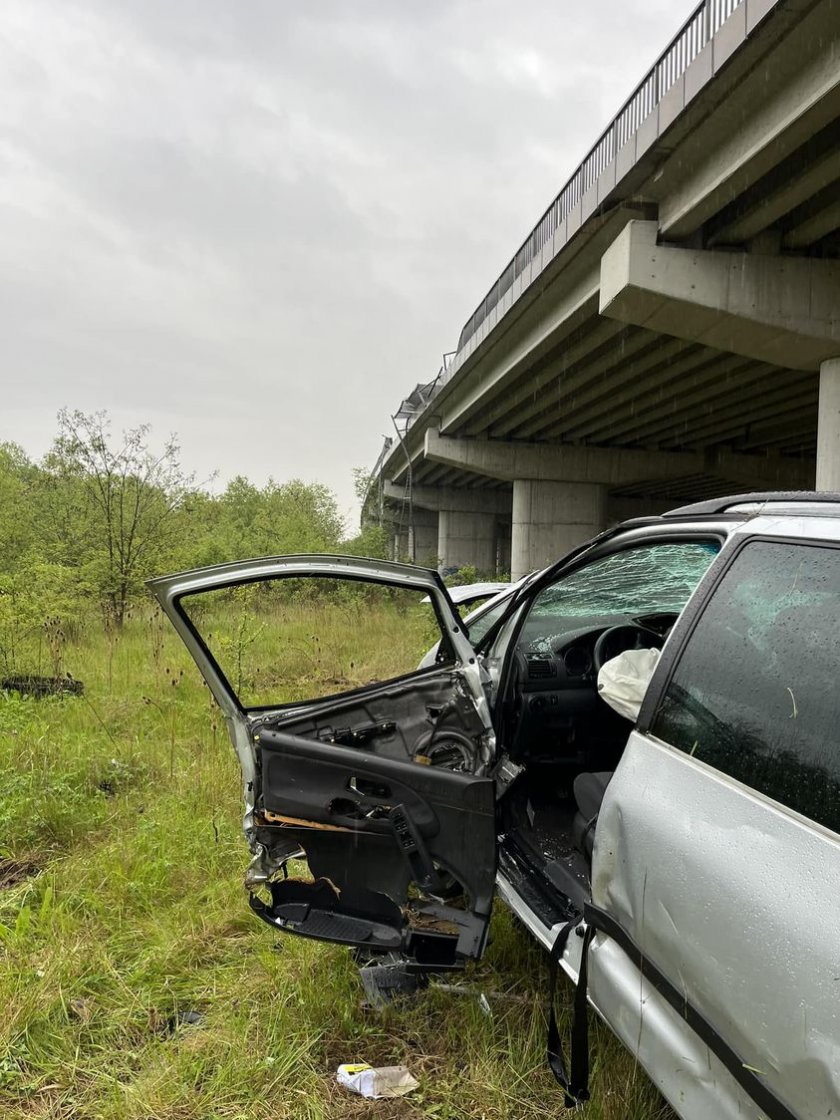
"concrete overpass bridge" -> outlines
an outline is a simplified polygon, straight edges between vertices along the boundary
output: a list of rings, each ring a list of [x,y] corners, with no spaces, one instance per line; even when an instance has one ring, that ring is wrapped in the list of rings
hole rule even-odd
[[[748,489],[840,489],[840,0],[703,0],[637,88],[476,308],[436,379],[406,397],[395,416],[397,434],[381,454],[375,473],[379,507],[393,518],[397,550],[416,559],[525,574],[620,517],[651,512],[691,499]]]

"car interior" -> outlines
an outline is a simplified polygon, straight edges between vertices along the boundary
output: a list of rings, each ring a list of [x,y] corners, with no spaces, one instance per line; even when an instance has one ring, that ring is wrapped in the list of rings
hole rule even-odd
[[[503,837],[499,857],[507,876],[519,885],[527,882],[534,908],[550,926],[557,918],[557,892],[576,910],[589,897],[589,877],[598,811],[631,729],[631,722],[612,709],[598,693],[598,673],[604,664],[629,649],[661,649],[689,596],[719,549],[717,542],[696,540],[642,546],[615,552],[573,572],[540,591],[529,606],[512,647],[502,693],[495,708],[498,740],[522,772],[500,802]],[[534,885],[542,883],[545,896],[534,895]]]

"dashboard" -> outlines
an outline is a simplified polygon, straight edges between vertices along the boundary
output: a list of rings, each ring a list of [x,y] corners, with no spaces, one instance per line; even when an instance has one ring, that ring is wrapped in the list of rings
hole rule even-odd
[[[602,662],[637,644],[661,647],[677,616],[674,612],[635,617],[627,615],[578,619],[579,625],[570,630],[566,619],[563,633],[551,633],[546,626],[547,619],[530,619],[523,629],[514,657],[516,727],[514,752],[517,757],[576,761],[592,747],[627,735],[627,723],[610,710],[598,696],[596,646]]]

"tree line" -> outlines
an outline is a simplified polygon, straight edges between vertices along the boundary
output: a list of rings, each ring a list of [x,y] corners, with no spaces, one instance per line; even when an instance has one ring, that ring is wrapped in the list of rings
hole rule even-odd
[[[40,462],[33,462],[16,443],[0,443],[0,665],[7,673],[19,668],[20,652],[36,630],[48,642],[51,628],[72,626],[74,621],[95,613],[107,630],[121,630],[133,605],[144,597],[143,579],[156,574],[260,555],[317,552],[385,556],[386,540],[381,528],[369,524],[356,536],[348,537],[333,492],[324,485],[295,479],[280,483],[271,479],[261,488],[242,476],[232,479],[221,493],[213,494],[182,467],[176,438],[154,448],[148,424],[114,436],[107,414],[61,410],[53,445]]]

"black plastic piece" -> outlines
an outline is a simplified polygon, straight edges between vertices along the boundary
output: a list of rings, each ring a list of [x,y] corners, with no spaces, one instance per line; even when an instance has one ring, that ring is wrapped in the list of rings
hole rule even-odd
[[[351,945],[374,951],[399,950],[403,939],[403,917],[399,908],[386,897],[367,891],[338,894],[333,886],[324,879],[311,883],[288,879],[268,884],[273,899],[270,906],[254,894],[249,895],[251,908],[264,921],[275,928],[313,939]]]
[[[369,1006],[377,1010],[382,1010],[396,999],[408,998],[427,988],[429,983],[428,978],[424,972],[409,969],[402,963],[367,964],[358,970]]]
[[[366,746],[373,739],[389,735],[394,733],[397,724],[392,720],[387,720],[356,727],[337,728],[330,736],[318,736],[324,741],[332,742],[341,745],[356,747]]]
[[[393,807],[388,814],[388,819],[391,826],[398,846],[411,872],[412,880],[424,891],[435,893],[443,888],[423,839],[404,806],[400,804]]]
[[[591,891],[587,865],[583,856],[577,852],[565,860],[557,859],[546,864],[544,874],[552,884],[568,900],[572,907],[582,912],[584,904],[591,898]]]

